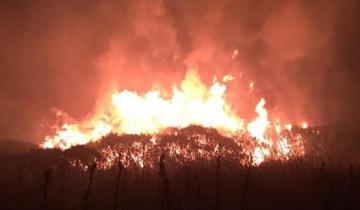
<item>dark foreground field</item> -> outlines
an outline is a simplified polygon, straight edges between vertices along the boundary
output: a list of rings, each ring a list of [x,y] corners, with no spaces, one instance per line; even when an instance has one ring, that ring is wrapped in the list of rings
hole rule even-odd
[[[266,162],[257,167],[243,166],[224,156],[220,156],[212,160],[199,160],[188,162],[175,161],[168,157],[166,153],[158,153],[156,165],[140,167],[136,165],[123,168],[117,164],[106,170],[96,168],[91,165],[92,157],[99,156],[97,148],[111,145],[125,137],[114,137],[97,145],[83,146],[76,147],[66,151],[54,150],[27,149],[18,143],[13,146],[22,150],[10,149],[13,143],[7,143],[5,147],[7,152],[3,152],[0,157],[0,209],[7,209],[140,209],[225,209],[274,209],[278,210],[301,209],[360,209],[360,204],[358,200],[360,193],[360,167],[357,155],[359,148],[356,135],[339,129],[323,128],[319,135],[312,136],[307,143],[305,156],[284,161],[272,161]],[[76,158],[89,165],[87,171],[69,163]],[[128,135],[127,140],[138,137]],[[163,154],[163,160],[159,157]]]

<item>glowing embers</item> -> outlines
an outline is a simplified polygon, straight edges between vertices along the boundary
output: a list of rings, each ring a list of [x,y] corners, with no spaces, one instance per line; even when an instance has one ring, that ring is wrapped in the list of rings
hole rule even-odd
[[[161,154],[165,154],[170,162],[176,165],[182,165],[192,163],[212,163],[220,156],[223,160],[232,164],[251,165],[255,166],[267,160],[287,160],[293,157],[298,157],[304,155],[304,148],[301,130],[296,133],[283,133],[279,141],[273,144],[273,146],[260,144],[256,139],[248,135],[239,136],[236,138],[230,138],[222,136],[213,129],[208,129],[196,126],[192,126],[179,130],[176,129],[170,134],[154,136],[148,135],[125,135],[121,136],[111,135],[105,138],[99,147],[95,149],[98,154],[91,162],[96,162],[99,169],[106,170],[116,166],[119,161],[125,167],[152,168],[157,167],[158,161]],[[75,162],[82,169],[86,168],[84,163],[74,158],[71,162],[75,167]],[[156,138],[156,143],[153,142]]]

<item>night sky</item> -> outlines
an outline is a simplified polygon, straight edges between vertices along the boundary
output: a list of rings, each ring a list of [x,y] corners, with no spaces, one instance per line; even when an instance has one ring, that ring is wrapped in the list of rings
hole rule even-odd
[[[205,80],[215,75],[228,72],[237,75],[242,72],[250,79],[255,81],[257,89],[269,102],[269,109],[274,104],[280,106],[291,119],[297,120],[303,117],[310,120],[314,125],[327,125],[350,126],[356,128],[360,125],[360,72],[360,4],[358,0],[300,1],[258,0],[227,0],[223,1],[203,0],[157,0],[151,1],[123,0],[105,1],[83,0],[74,1],[60,0],[1,0],[0,5],[0,139],[20,139],[26,141],[40,142],[46,133],[44,124],[52,118],[51,109],[56,107],[79,119],[93,110],[99,97],[111,87],[124,88],[145,91],[156,85],[168,87],[180,81],[189,67],[196,68]],[[236,106],[236,87],[232,94],[231,101]],[[235,48],[239,53],[235,60],[230,58]]]

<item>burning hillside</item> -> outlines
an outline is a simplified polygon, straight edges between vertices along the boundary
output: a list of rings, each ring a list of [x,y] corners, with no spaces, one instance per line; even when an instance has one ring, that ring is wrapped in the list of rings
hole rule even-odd
[[[125,90],[111,94],[111,103],[106,103],[99,107],[94,114],[81,121],[66,121],[69,117],[64,113],[57,111],[58,123],[54,128],[54,134],[46,136],[45,141],[41,146],[45,148],[58,148],[65,150],[71,147],[99,141],[105,136],[112,134],[121,135],[126,134],[143,135],[148,136],[139,142],[135,141],[126,148],[118,148],[112,151],[104,150],[105,155],[111,154],[122,161],[124,165],[128,165],[120,151],[124,154],[131,153],[130,158],[142,167],[145,160],[142,154],[135,152],[140,145],[146,150],[158,150],[169,153],[170,156],[180,156],[185,159],[194,160],[203,158],[208,159],[220,154],[228,156],[234,155],[240,157],[238,163],[258,165],[267,159],[287,159],[292,156],[299,156],[304,154],[304,137],[298,132],[294,132],[290,123],[282,123],[277,115],[271,120],[265,107],[266,101],[261,97],[253,111],[258,115],[255,119],[248,121],[237,115],[226,100],[227,83],[235,79],[232,75],[224,75],[220,81],[214,78],[211,86],[207,88],[195,71],[189,71],[179,87],[173,86],[171,97],[163,97],[161,91],[150,91],[143,95],[133,91]],[[193,125],[216,129],[224,142],[220,141],[215,143],[214,138],[208,135],[200,135],[195,132],[185,137],[177,132],[168,133],[169,128],[180,129]],[[164,138],[172,139],[171,143],[163,143]],[[227,148],[225,142],[229,142],[233,147]],[[307,124],[303,122],[302,127],[307,129]],[[248,88],[253,89],[253,81]]]
[[[0,4],[0,204],[0,209],[75,210],[113,209],[118,210],[195,210],[332,209],[360,209],[360,203],[355,201],[360,195],[360,108],[360,63],[358,57],[360,53],[359,0],[302,1],[236,0],[219,1],[203,0],[113,0],[101,1],[75,0],[2,0]]]

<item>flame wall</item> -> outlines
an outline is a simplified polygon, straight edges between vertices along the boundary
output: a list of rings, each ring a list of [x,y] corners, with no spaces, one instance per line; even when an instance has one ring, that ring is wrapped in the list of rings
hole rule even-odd
[[[354,0],[344,2],[336,0],[329,1],[303,2],[267,0],[249,1],[205,1],[175,1],[171,0],[141,1],[52,1],[41,0],[33,2],[21,1],[1,1],[0,6],[0,106],[0,132],[2,138],[19,138],[40,142],[48,131],[46,124],[53,115],[49,110],[54,107],[63,110],[76,118],[83,118],[94,110],[108,92],[114,88],[136,90],[141,93],[150,89],[161,89],[165,94],[184,77],[185,71],[190,67],[198,70],[206,83],[210,84],[213,76],[228,73],[243,79],[230,85],[228,99],[238,112],[249,119],[254,118],[252,110],[258,101],[257,95],[266,97],[268,109],[273,112],[282,110],[280,114],[288,121],[299,122],[305,119],[313,125],[332,124],[359,124],[358,97],[359,84],[358,61],[360,31],[357,22],[360,5]],[[249,94],[243,90],[253,80],[258,93]],[[247,103],[239,103],[240,98]]]

